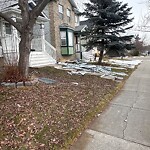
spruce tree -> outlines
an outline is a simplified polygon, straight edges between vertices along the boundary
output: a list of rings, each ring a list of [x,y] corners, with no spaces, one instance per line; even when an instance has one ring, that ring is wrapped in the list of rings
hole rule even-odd
[[[105,48],[106,49],[108,50],[115,47],[119,47],[119,51],[125,48],[126,46],[126,42],[131,40],[133,36],[132,35],[128,36],[124,36],[126,30],[127,30],[133,27],[128,24],[132,22],[133,18],[130,18],[131,12],[130,12],[132,8],[128,7],[128,4],[124,4],[115,0],[90,0],[90,2],[85,4],[86,7],[84,11],[84,12],[80,14],[86,17],[89,24],[85,32],[82,33],[84,37],[87,41],[86,45],[88,49],[95,47],[100,51],[99,61],[98,63],[100,64],[102,60]]]

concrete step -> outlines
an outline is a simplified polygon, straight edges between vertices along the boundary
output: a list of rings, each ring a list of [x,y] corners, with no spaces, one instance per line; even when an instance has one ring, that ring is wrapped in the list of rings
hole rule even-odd
[[[32,67],[42,67],[51,65],[56,64],[56,60],[49,55],[48,53],[44,52],[32,52],[30,53],[29,66]]]

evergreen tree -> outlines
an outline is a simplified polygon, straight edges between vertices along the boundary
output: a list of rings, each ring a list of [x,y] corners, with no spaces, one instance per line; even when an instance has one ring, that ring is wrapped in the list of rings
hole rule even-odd
[[[130,13],[131,9],[133,9],[128,7],[128,4],[124,4],[115,0],[90,0],[90,2],[85,4],[86,7],[84,11],[84,12],[80,14],[86,17],[89,24],[85,32],[82,33],[87,41],[86,47],[89,49],[93,47],[97,47],[100,52],[99,61],[99,63],[101,63],[103,56],[104,50],[106,49],[108,50],[115,47],[119,47],[120,50],[125,48],[126,46],[126,42],[131,40],[133,36],[132,35],[128,36],[123,36],[124,33],[125,35],[125,31],[133,27],[134,26],[128,26],[128,24],[132,22],[133,18],[129,18],[129,16],[133,13]]]

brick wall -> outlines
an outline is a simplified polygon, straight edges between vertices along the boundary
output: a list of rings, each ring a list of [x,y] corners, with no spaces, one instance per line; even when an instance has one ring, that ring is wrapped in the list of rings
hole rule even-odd
[[[61,55],[61,46],[60,35],[60,31],[59,26],[62,24],[68,24],[70,27],[75,28],[75,14],[73,10],[72,6],[69,1],[70,0],[63,0],[59,1],[56,1],[58,2],[52,1],[49,3],[50,13],[50,26],[51,40],[51,44],[56,48],[57,52],[57,56],[58,60],[62,60],[61,61],[68,59],[74,59],[75,57],[75,55],[64,57]],[[61,18],[60,20],[58,8],[59,4],[63,5],[64,9],[64,14],[63,21]],[[67,8],[71,10],[71,20],[72,21],[68,22],[67,15]]]

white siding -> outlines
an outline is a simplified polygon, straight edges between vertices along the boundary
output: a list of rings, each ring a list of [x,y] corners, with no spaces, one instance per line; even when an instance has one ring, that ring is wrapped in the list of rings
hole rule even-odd
[[[50,44],[51,43],[51,39],[49,38],[51,38],[50,33],[50,20],[45,23],[44,24],[45,28],[44,26],[45,32],[45,36],[46,42],[47,40]],[[50,18],[49,15],[50,9],[49,11],[49,6],[47,5],[44,10],[44,12],[48,18]]]

